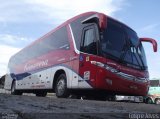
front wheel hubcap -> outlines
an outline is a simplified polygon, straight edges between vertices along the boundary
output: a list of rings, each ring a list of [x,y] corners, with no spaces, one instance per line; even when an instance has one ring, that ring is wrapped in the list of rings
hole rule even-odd
[[[57,91],[59,95],[62,95],[64,93],[65,87],[65,83],[63,79],[60,79],[58,83],[57,84]]]

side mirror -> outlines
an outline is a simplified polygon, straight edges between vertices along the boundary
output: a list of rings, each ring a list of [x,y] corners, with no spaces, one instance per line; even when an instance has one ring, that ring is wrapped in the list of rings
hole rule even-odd
[[[95,14],[87,18],[81,22],[82,24],[89,23],[97,23],[99,26],[100,30],[104,30],[106,27],[106,22],[107,24],[106,17],[104,14],[98,13],[96,14]]]
[[[152,43],[154,52],[157,52],[157,44],[156,40],[155,40],[151,38],[140,38],[140,41],[143,42],[148,42]]]

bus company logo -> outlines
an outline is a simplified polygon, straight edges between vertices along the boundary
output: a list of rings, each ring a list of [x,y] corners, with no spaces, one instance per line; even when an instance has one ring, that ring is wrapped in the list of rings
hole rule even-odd
[[[26,64],[24,68],[24,71],[29,71],[39,68],[43,67],[48,65],[48,58],[47,60],[41,61],[34,64]]]

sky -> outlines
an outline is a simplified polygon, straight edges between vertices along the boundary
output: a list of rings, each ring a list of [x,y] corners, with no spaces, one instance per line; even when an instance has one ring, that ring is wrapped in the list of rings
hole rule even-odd
[[[81,13],[91,11],[95,11],[104,13],[126,24],[136,31],[139,37],[147,37],[151,38],[156,39],[159,46],[160,42],[160,14],[159,16],[160,8],[160,1],[158,0],[99,0],[0,0],[0,58],[0,76],[6,74],[8,61],[11,56],[35,40],[39,38],[65,21]],[[160,78],[160,52],[158,46],[158,52],[154,54],[153,50],[152,45],[148,43],[143,43],[146,53],[147,61],[151,78]]]

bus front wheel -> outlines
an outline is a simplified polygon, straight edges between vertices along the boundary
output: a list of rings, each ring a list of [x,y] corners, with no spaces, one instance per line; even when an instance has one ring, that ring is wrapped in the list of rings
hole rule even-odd
[[[57,78],[55,90],[56,96],[59,98],[65,98],[69,97],[69,92],[67,88],[67,82],[66,75],[65,74],[61,74],[61,76],[60,74],[58,78]]]

